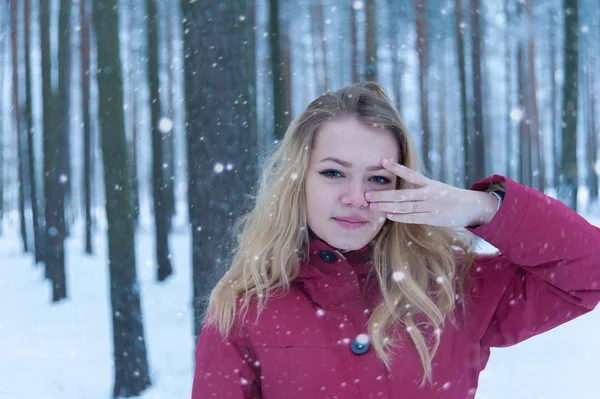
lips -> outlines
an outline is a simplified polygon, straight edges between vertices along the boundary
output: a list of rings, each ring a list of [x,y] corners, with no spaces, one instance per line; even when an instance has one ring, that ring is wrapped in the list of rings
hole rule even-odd
[[[335,217],[333,218],[340,221],[344,221],[352,223],[365,223],[368,221],[367,220],[359,216],[344,216],[340,217]]]
[[[333,219],[342,227],[349,230],[355,230],[361,228],[367,224],[367,220],[360,217],[354,216],[345,216],[343,217],[334,217]]]

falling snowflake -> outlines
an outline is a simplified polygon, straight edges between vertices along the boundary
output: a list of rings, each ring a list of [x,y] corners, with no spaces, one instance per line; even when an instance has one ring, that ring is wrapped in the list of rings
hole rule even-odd
[[[520,108],[515,108],[511,110],[510,114],[510,118],[514,121],[520,121],[523,117],[523,110]]]
[[[358,343],[363,345],[368,343],[369,342],[369,338],[367,334],[361,333],[363,334],[359,334],[356,339],[357,343]]]
[[[397,271],[392,274],[392,279],[393,277],[394,281],[399,282],[403,281],[406,277],[405,273],[401,271]]]
[[[363,8],[363,2],[361,1],[354,1],[352,5],[352,6],[354,9],[355,10],[359,10]]]
[[[171,132],[171,131],[173,127],[173,123],[171,119],[166,117],[161,117],[158,123],[158,128],[161,133],[165,134]]]
[[[224,165],[221,163],[219,162],[214,165],[214,171],[215,173],[219,173],[223,172],[224,168]]]

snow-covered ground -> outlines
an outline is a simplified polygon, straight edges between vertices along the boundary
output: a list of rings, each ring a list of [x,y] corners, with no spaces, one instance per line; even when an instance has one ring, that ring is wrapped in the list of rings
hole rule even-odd
[[[112,339],[110,323],[106,239],[102,230],[95,235],[95,256],[84,256],[81,223],[72,230],[73,236],[67,242],[67,271],[69,299],[56,305],[50,305],[50,285],[44,280],[42,267],[35,267],[30,256],[23,256],[15,222],[5,224],[5,233],[0,240],[0,398],[15,399],[106,399],[112,397],[113,367],[111,363]],[[481,375],[477,399],[556,399],[561,398],[600,399],[600,308],[580,318],[511,348],[493,350],[490,362]],[[153,241],[151,230],[141,229],[135,241],[148,352],[153,386],[143,395],[143,399],[174,399],[190,397],[193,371],[193,354],[191,296],[190,245],[188,231],[180,228],[171,238],[175,275],[164,284],[154,282]],[[588,218],[594,225],[600,225],[600,218]]]

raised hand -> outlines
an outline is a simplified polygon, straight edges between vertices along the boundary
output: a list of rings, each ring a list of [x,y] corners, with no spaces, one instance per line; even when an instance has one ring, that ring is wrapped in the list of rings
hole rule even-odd
[[[474,226],[487,223],[492,219],[496,212],[499,200],[492,194],[485,192],[462,189],[428,178],[413,170],[388,159],[382,159],[382,166],[400,178],[412,184],[415,188],[409,189],[374,191],[367,192],[365,196],[372,209],[387,213],[387,218],[395,222],[455,227]]]

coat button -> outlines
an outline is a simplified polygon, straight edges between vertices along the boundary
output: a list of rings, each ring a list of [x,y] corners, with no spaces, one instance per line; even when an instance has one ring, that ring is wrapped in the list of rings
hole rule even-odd
[[[366,334],[359,334],[353,342],[352,340],[352,344],[351,348],[355,355],[361,355],[365,353],[369,350],[369,336]]]
[[[335,262],[337,261],[337,257],[335,255],[332,251],[325,250],[321,250],[319,254],[320,258],[326,262],[331,263]]]
[[[352,352],[356,355],[361,355],[365,353],[369,350],[369,344],[368,340],[367,342],[362,341],[357,338],[353,341],[352,342]]]

